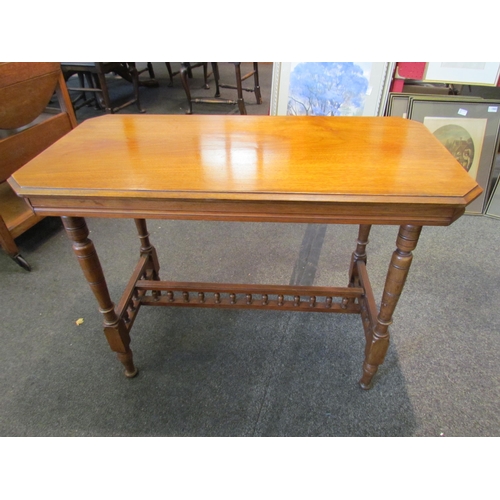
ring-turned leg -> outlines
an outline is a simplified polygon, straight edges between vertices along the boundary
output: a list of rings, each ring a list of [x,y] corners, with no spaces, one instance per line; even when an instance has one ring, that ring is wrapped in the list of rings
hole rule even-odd
[[[147,279],[155,280],[159,280],[159,271],[160,267],[155,247],[150,242],[149,237],[149,233],[147,229],[146,219],[135,219],[135,222],[141,243],[141,255],[145,255],[149,258],[147,270]],[[153,289],[152,293],[154,297],[158,299],[162,292]]]
[[[62,217],[63,223],[70,239],[73,243],[73,249],[87,281],[98,302],[100,311],[104,319],[104,332],[111,348],[125,367],[125,375],[129,378],[136,376],[138,372],[134,365],[132,352],[129,347],[130,337],[123,320],[118,318],[111,300],[100,262],[93,243],[88,237],[89,233],[84,217]]]
[[[402,292],[413,257],[412,252],[416,247],[421,230],[421,226],[404,225],[400,227],[396,243],[397,248],[393,254],[386,279],[381,305],[376,324],[373,330],[371,338],[367,339],[365,351],[365,360],[363,366],[363,375],[359,383],[363,389],[370,389],[373,376],[377,371],[379,365],[383,363],[389,344],[389,328],[396,305]]]
[[[150,278],[154,280],[159,280],[159,271],[160,267],[155,247],[151,243],[149,237],[150,235],[147,229],[146,219],[134,219],[138,233],[141,243],[141,255],[147,255],[149,258],[149,265],[148,269],[150,270],[152,274]]]
[[[359,281],[357,267],[357,262],[362,261],[366,263],[367,260],[366,247],[369,241],[368,239],[372,225],[360,225],[359,230],[357,243],[356,250],[352,253],[351,263],[349,271],[349,286],[359,286]]]

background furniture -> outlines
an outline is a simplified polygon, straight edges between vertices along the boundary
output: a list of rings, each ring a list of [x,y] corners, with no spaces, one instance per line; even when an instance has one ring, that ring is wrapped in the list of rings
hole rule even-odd
[[[60,68],[59,63],[0,63],[0,243],[3,249],[21,266],[27,270],[31,270],[30,266],[20,254],[14,239],[38,222],[42,218],[34,214],[26,203],[16,195],[5,181],[14,172],[76,126],[76,119]],[[60,109],[46,108],[53,97],[55,91]]]
[[[216,88],[215,98],[195,97],[191,96],[188,80],[189,72],[191,68],[188,63],[182,63],[180,73],[183,86],[188,100],[189,108],[187,114],[193,114],[192,103],[237,104],[241,115],[246,115],[247,113],[243,96],[243,92],[253,92],[256,98],[257,104],[262,104],[262,99],[260,89],[258,69],[258,62],[253,63],[253,70],[242,76],[241,73],[241,62],[234,62],[235,74],[235,84],[220,83],[219,67],[217,62],[211,62]],[[237,90],[237,100],[221,99],[220,88],[224,88]],[[253,76],[254,78],[254,84],[253,88],[249,88],[243,87],[242,82]],[[206,66],[204,66],[205,72],[205,88],[208,88],[206,72]],[[197,63],[206,65],[208,63]]]
[[[110,113],[115,113],[128,106],[135,103],[138,109],[141,113],[146,111],[141,106],[140,100],[139,87],[141,84],[145,86],[157,86],[153,69],[152,64],[148,62],[146,67],[140,71],[136,68],[136,63],[130,62],[63,62],[61,65],[66,81],[73,75],[78,75],[80,87],[67,86],[70,92],[76,92],[78,96],[72,101],[76,109],[93,102],[100,108]],[[112,101],[106,76],[112,73],[118,75],[133,85],[133,98],[128,100],[124,103],[116,104],[116,99]],[[141,83],[138,76],[145,71],[149,72],[150,80]],[[86,95],[90,93],[90,98]]]
[[[204,70],[204,84],[202,88],[209,89],[208,80],[209,76],[213,73],[208,73],[208,63],[206,62],[190,63],[192,62],[181,62],[180,67],[178,71],[173,71],[172,69],[171,62],[165,62],[169,77],[169,81],[168,86],[173,88],[173,80],[174,76],[180,75],[183,67],[187,73],[188,78],[193,78],[192,69],[202,66]],[[183,82],[184,89],[186,89]],[[187,91],[189,92],[189,86]]]

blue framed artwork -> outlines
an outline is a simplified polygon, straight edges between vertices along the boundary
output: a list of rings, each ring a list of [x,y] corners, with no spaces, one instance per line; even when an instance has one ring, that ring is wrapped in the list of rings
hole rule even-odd
[[[334,116],[377,116],[382,115],[385,107],[395,63],[359,62],[293,62],[291,63],[274,63],[271,99],[271,115],[311,115]]]

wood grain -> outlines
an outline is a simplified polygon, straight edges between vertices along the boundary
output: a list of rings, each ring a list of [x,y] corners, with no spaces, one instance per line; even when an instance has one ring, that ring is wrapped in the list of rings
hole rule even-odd
[[[465,206],[481,193],[481,189],[441,144],[422,124],[399,118],[228,116],[161,116],[111,115],[88,120],[13,175],[10,181],[16,193],[29,198],[34,210],[47,215],[94,215],[118,217],[166,217],[165,202],[170,203],[168,217],[175,216],[175,203],[183,204],[174,218],[207,218],[211,220],[237,220],[246,213],[253,213],[252,220],[267,220],[276,210],[289,221],[299,221],[299,213],[326,215],[326,221],[372,223],[374,214],[381,217],[381,223],[416,223],[449,224],[463,213]],[[339,212],[329,217],[335,207],[342,207]]]

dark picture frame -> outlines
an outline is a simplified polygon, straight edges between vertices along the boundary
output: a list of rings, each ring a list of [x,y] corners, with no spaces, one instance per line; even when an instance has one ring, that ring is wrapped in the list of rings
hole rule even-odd
[[[485,215],[496,218],[500,219],[500,175],[496,180],[491,196],[486,209]]]
[[[408,118],[423,123],[433,132],[465,168],[483,189],[482,195],[472,202],[468,207],[466,213],[473,214],[484,214],[487,193],[491,192],[491,176],[498,146],[500,123],[500,100],[491,100],[474,98],[470,99],[454,96],[447,97],[439,96],[411,96]]]
[[[385,116],[393,116],[397,117],[408,118],[408,114],[410,106],[410,102],[413,95],[404,93],[390,93],[387,100],[387,105],[386,109]]]
[[[385,116],[394,116],[408,118],[410,109],[411,101],[415,98],[420,98],[425,97],[436,98],[440,100],[462,101],[465,99],[461,96],[453,95],[446,96],[426,93],[426,94],[421,93],[397,92],[392,92],[388,94]],[[482,101],[482,97],[472,96],[466,96],[467,101],[472,100],[477,100]]]

